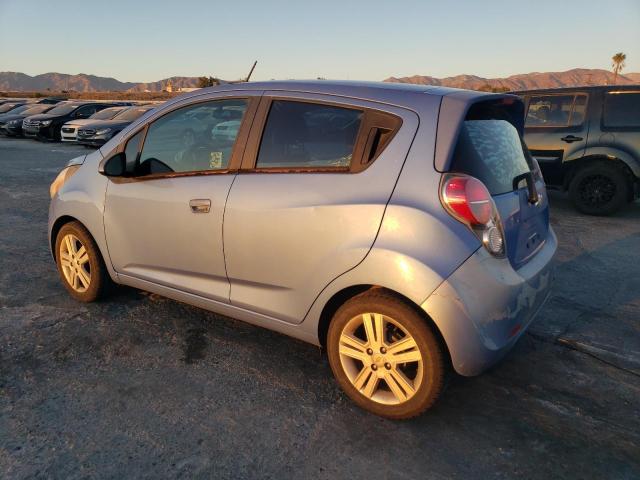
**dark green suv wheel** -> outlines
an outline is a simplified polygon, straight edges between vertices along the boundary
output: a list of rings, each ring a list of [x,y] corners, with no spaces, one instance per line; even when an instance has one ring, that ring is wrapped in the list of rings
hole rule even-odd
[[[590,164],[580,168],[571,181],[569,188],[569,197],[573,204],[580,212],[590,215],[610,215],[621,209],[627,202],[630,192],[630,182],[624,170],[614,163],[599,162]]]

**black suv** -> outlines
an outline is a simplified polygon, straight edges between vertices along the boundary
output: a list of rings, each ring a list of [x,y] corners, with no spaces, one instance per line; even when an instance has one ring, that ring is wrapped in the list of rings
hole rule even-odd
[[[568,190],[570,199],[576,208],[583,213],[595,215],[606,215],[614,213],[627,203],[634,200],[640,176],[640,86],[598,86],[524,91],[514,92],[524,98],[526,106],[525,141],[532,154],[538,161],[547,184]]]
[[[64,123],[76,119],[84,119],[88,118],[95,113],[109,107],[127,105],[127,103],[78,102],[60,102],[55,107],[44,114],[36,115],[25,118],[23,122],[23,135],[27,137],[35,137],[42,140],[52,140],[59,141],[61,137],[61,128]]]

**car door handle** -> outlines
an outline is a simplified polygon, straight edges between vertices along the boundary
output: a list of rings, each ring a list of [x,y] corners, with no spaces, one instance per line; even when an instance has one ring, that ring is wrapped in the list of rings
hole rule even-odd
[[[565,142],[570,143],[583,140],[583,138],[582,137],[578,137],[571,135],[569,135],[562,138],[560,139]]]
[[[211,205],[210,199],[192,199],[189,203],[192,213],[209,213]]]

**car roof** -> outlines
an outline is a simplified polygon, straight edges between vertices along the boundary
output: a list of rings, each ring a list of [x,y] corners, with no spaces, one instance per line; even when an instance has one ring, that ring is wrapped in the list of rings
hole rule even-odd
[[[335,80],[289,80],[285,81],[247,82],[220,85],[200,89],[180,95],[164,104],[169,105],[188,98],[194,98],[214,92],[243,91],[259,91],[263,90],[282,91],[341,96],[401,105],[409,105],[420,96],[427,94],[441,97],[446,96],[454,96],[467,99],[490,95],[498,96],[499,94],[428,85],[419,85],[403,83]]]
[[[518,90],[509,92],[515,94],[542,93],[567,93],[577,91],[587,91],[610,90],[640,90],[640,83],[635,85],[601,85],[593,86],[595,85],[569,87],[547,88],[524,90]]]

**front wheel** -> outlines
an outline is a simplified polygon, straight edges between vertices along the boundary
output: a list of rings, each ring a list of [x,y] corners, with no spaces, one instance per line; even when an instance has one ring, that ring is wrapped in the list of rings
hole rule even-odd
[[[571,181],[569,188],[569,197],[577,210],[588,215],[610,215],[621,209],[627,202],[630,192],[630,182],[624,170],[613,163],[597,162],[580,168]]]
[[[375,414],[392,419],[403,419],[416,416],[433,405],[443,390],[447,368],[443,348],[424,318],[409,304],[397,297],[384,291],[373,290],[354,297],[339,308],[330,324],[327,341],[327,353],[332,370],[340,386],[357,405]]]
[[[93,302],[102,296],[110,285],[111,281],[96,243],[83,225],[74,221],[64,225],[57,234],[55,247],[57,267],[61,281],[72,297],[83,302]]]

